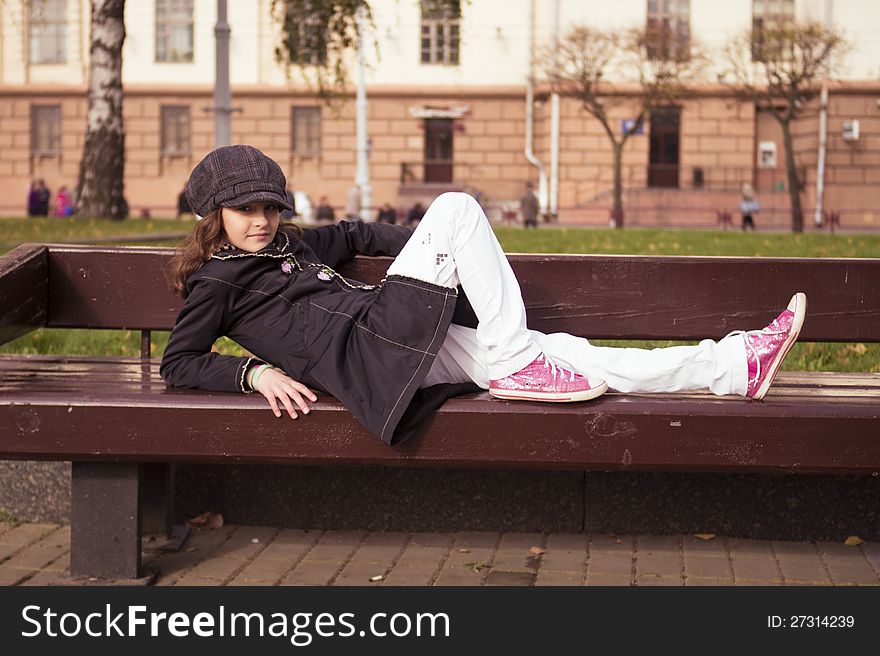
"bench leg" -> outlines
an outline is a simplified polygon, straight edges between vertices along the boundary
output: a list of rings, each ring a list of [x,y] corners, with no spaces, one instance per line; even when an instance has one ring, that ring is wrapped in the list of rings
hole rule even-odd
[[[140,489],[141,483],[141,464],[122,463],[73,462],[71,496],[71,542],[70,575],[76,577],[94,577],[106,579],[137,579],[142,576],[141,563]]]
[[[143,535],[148,536],[148,541],[143,547],[148,550],[153,549],[164,552],[179,552],[191,532],[187,525],[174,525],[174,477],[175,465],[171,463],[147,463],[142,466],[141,503],[141,525]],[[155,541],[156,536],[161,536],[161,540]]]
[[[166,537],[171,536],[173,520],[173,487],[174,465],[167,463],[150,463],[142,465],[142,501],[141,505],[142,521],[142,532],[146,535],[159,535]]]

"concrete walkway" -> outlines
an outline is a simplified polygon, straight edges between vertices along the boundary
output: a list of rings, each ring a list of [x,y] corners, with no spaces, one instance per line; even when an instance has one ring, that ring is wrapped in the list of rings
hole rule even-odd
[[[168,554],[152,550],[150,541],[145,541],[144,566],[160,570],[155,585],[337,585],[445,586],[478,585],[625,585],[880,585],[880,542],[851,546],[828,542],[789,542],[734,539],[718,536],[704,540],[691,535],[654,536],[471,532],[445,533],[396,533],[281,529],[272,527],[226,526],[213,530],[194,530],[180,551]],[[51,524],[0,524],[0,585],[47,585],[65,571],[69,564],[70,527]]]

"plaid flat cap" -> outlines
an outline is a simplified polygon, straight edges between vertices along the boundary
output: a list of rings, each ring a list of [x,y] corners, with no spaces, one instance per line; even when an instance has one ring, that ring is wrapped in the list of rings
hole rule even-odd
[[[218,148],[207,154],[192,171],[186,187],[186,196],[193,211],[201,217],[220,207],[240,207],[249,203],[260,201],[275,203],[281,208],[292,209],[286,197],[286,178],[279,165],[256,148],[248,145],[232,145]]]

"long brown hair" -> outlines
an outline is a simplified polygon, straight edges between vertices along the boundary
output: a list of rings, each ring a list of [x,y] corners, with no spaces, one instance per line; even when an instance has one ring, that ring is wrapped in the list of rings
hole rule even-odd
[[[192,231],[183,240],[168,265],[167,275],[172,291],[179,296],[185,299],[188,295],[187,284],[188,277],[210,259],[213,254],[227,242],[227,237],[224,229],[220,208],[208,213],[202,220],[198,221]],[[278,231],[287,233],[292,241],[298,241],[302,236],[303,232],[301,228],[294,224],[279,224]]]

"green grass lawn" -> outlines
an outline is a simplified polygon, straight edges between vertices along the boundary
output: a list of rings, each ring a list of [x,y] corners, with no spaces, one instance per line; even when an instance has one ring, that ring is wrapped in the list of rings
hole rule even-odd
[[[725,232],[710,230],[641,229],[618,230],[604,229],[558,228],[531,230],[512,228],[496,228],[496,233],[505,251],[509,253],[537,253],[681,255],[845,258],[852,257],[880,258],[880,234],[851,234],[805,233],[801,234],[761,232]]]
[[[191,223],[187,221],[143,219],[132,218],[122,221],[110,221],[106,220],[46,217],[35,218],[0,218],[0,252],[5,252],[22,243],[54,243],[112,239],[127,236],[146,236],[185,232],[191,228]]]
[[[763,232],[750,233],[661,229],[633,229],[620,231],[605,229],[549,228],[527,231],[520,228],[497,228],[496,232],[505,252],[679,255],[718,255],[792,257],[880,257],[880,235],[807,233],[799,235]],[[120,237],[125,244],[124,237],[186,231],[192,224],[182,221],[133,219],[117,222],[49,219],[0,219],[0,250],[6,251],[23,242],[71,242]],[[0,347],[0,353],[139,355],[140,333],[126,331],[40,329]],[[812,343],[796,345],[784,363],[784,369],[810,371],[843,371],[880,372],[880,344],[835,344]],[[598,344],[652,347],[677,344],[682,342],[625,342],[602,340]],[[160,357],[167,342],[168,332],[153,332],[153,356]],[[238,346],[225,338],[216,345],[221,352],[235,354],[243,353]],[[174,245],[174,241],[158,243]]]
[[[784,257],[880,257],[880,234],[846,234],[808,233],[799,235],[765,232],[742,233],[734,231],[657,229],[636,229],[620,230],[572,228],[544,228],[526,231],[520,228],[498,227],[496,233],[506,252],[683,255],[775,256]],[[186,232],[192,227],[192,222],[161,219],[129,219],[118,222],[69,218],[0,218],[0,253],[26,242],[67,242],[118,239],[115,243],[125,243],[124,236],[149,235]],[[162,244],[175,245],[173,240]]]

